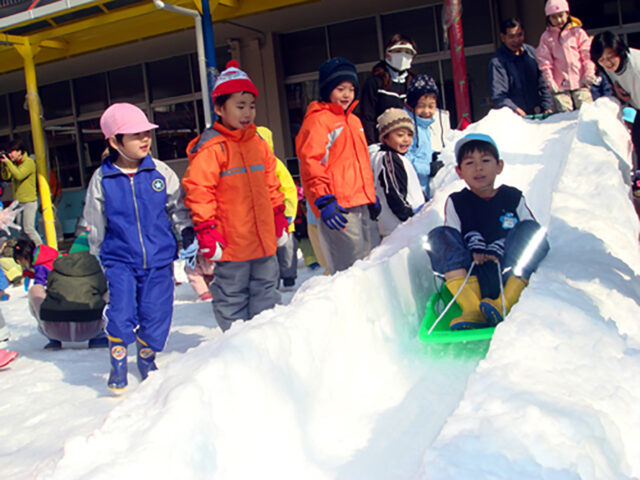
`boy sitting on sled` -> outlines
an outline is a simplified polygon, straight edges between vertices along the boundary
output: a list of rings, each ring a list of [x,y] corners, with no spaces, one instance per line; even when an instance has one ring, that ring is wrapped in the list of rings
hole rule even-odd
[[[448,196],[445,208],[445,225],[432,230],[428,235],[429,247],[428,252],[434,272],[445,277],[445,285],[456,299],[463,315],[450,321],[450,329],[456,330],[489,327],[498,324],[517,301],[521,293],[528,283],[528,279],[548,252],[549,246],[544,232],[527,206],[522,192],[516,188],[504,185],[494,188],[496,176],[501,173],[504,166],[494,140],[488,135],[471,133],[460,139],[455,145],[456,171],[469,187]]]

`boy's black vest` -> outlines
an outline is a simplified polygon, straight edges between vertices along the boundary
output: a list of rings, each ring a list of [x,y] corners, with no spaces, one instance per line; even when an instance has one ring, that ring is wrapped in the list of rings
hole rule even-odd
[[[500,239],[505,238],[515,223],[512,219],[519,220],[517,209],[522,197],[522,192],[516,188],[502,185],[494,196],[488,199],[481,198],[467,188],[450,195],[461,223],[461,233],[463,237],[470,231],[476,231],[480,233],[488,244]]]

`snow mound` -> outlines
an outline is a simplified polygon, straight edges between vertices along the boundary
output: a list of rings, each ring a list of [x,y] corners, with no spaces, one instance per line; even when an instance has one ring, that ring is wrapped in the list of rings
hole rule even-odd
[[[522,119],[506,109],[494,111],[468,129],[493,135],[507,166],[498,180],[522,189],[537,219],[548,228],[551,250],[507,320],[497,328],[485,360],[482,346],[426,346],[416,338],[425,303],[435,285],[422,244],[425,233],[441,223],[446,195],[463,187],[455,173],[452,146],[461,133],[455,131],[442,157],[446,165],[435,179],[433,203],[393,233],[365,260],[332,277],[312,277],[302,286],[288,306],[277,307],[173,359],[137,388],[130,389],[96,432],[67,440],[61,460],[42,466],[41,478],[90,478],[143,477],[194,479],[296,478],[315,479],[489,478],[498,479],[630,478],[640,475],[640,442],[635,427],[640,424],[640,358],[638,221],[628,195],[629,137],[618,119],[618,106],[606,99],[572,113],[556,115],[542,122]]]

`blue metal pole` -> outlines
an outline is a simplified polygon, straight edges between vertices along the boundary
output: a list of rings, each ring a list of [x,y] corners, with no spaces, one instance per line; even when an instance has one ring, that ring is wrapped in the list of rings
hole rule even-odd
[[[217,117],[213,108],[213,104],[211,96],[215,82],[219,73],[217,67],[215,53],[215,47],[212,20],[209,0],[202,0],[202,13],[201,17],[207,74],[207,86],[208,92],[207,97],[211,106],[212,121],[215,122]]]

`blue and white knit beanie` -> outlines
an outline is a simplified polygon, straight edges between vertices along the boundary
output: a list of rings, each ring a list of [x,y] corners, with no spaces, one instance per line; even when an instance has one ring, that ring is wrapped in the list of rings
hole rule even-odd
[[[406,102],[413,110],[422,96],[429,94],[434,94],[438,100],[439,98],[439,90],[435,81],[433,78],[425,74],[418,75],[411,81],[407,91]]]

